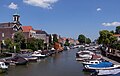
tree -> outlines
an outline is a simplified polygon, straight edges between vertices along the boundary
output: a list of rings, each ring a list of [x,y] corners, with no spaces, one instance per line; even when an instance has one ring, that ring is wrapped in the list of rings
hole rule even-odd
[[[66,39],[66,41],[64,45],[65,46],[70,46],[69,39]]]
[[[1,41],[0,40],[1,52],[2,53],[4,46],[3,42]]]
[[[49,38],[49,48],[53,47],[52,35],[50,33]]]
[[[100,36],[98,39],[98,43],[101,44],[106,45],[104,46],[109,46],[118,40],[117,39],[117,38],[113,36],[113,34],[107,30],[103,30],[99,32]]]
[[[56,34],[53,34],[53,43],[58,42],[58,39]]]
[[[21,46],[20,45],[21,49],[26,49],[27,48],[26,43],[27,45],[27,41],[24,39],[23,41],[22,39]]]
[[[38,49],[43,50],[44,48],[44,40],[40,39],[30,38],[31,39],[27,39],[27,49],[32,49],[33,51],[40,50]]]
[[[19,51],[21,47],[22,42],[25,42],[25,38],[23,34],[23,32],[19,31],[15,33],[14,36],[14,42],[16,45],[16,51]]]
[[[115,33],[118,34],[120,34],[120,26],[117,26],[116,29]]]
[[[39,49],[43,50],[44,44],[44,40],[40,39],[35,40],[38,42],[38,49]]]
[[[15,33],[14,38],[14,42],[17,43],[22,43],[23,40],[24,42],[25,38],[23,34],[24,33],[19,31]]]
[[[78,40],[80,44],[86,43],[85,42],[86,37],[82,34],[78,36]]]
[[[5,38],[5,43],[6,49],[13,50],[13,46],[14,46],[12,39],[8,38],[6,40]]]
[[[49,35],[49,44],[52,44],[52,37],[53,36]]]
[[[109,32],[113,34],[114,34],[116,33],[112,30],[112,31]]]
[[[27,39],[27,49],[32,49],[34,51],[38,50],[38,44],[35,38],[29,38],[31,39]]]
[[[86,38],[86,43],[88,44],[92,43],[91,42],[90,38]]]

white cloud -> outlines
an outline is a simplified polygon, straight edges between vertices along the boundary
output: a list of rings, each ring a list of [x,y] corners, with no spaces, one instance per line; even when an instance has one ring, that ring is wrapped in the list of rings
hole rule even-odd
[[[24,3],[34,6],[37,6],[43,8],[52,9],[52,5],[57,2],[59,1],[57,0],[23,0]]]
[[[102,23],[102,25],[107,26],[120,26],[120,22],[113,22],[109,23]]]
[[[95,9],[98,11],[99,11],[103,10],[100,8]]]
[[[18,9],[18,5],[12,2],[11,2],[9,6],[8,4],[8,8],[13,9]]]

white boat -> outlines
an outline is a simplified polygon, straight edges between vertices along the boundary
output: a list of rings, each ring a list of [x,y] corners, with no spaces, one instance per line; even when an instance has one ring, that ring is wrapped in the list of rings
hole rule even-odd
[[[51,50],[55,51],[54,47],[53,49],[52,47]]]
[[[51,55],[55,53],[55,51],[56,53],[55,48],[51,48],[50,53]]]
[[[79,54],[94,54],[94,53],[88,50],[86,50],[77,52]]]
[[[116,74],[120,73],[120,69],[111,69],[107,70],[97,70],[90,75],[95,75],[93,76],[98,75],[118,75]]]
[[[24,56],[25,59],[30,62],[33,61],[37,61],[38,58],[37,57],[29,56]]]
[[[0,73],[6,72],[6,71],[8,68],[7,64],[6,66],[4,62],[0,62]]]
[[[96,51],[96,49],[94,48],[89,48],[88,50],[92,51]]]
[[[42,56],[41,52],[37,51],[36,51],[30,56],[40,58],[45,58],[47,56],[43,54]]]
[[[80,51],[76,53],[76,60],[81,60],[92,59],[92,55],[94,55],[94,53],[90,51]]]
[[[103,61],[97,60],[85,60],[87,61],[83,61],[82,64],[85,65],[98,64]]]

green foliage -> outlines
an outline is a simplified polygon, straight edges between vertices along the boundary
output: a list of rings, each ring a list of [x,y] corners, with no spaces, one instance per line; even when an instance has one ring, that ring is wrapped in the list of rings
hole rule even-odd
[[[18,32],[15,33],[14,38],[14,42],[17,43],[21,44],[23,40],[24,43],[25,39],[25,36],[24,38],[23,32],[18,31]]]
[[[82,34],[78,36],[78,40],[80,44],[84,44],[87,43],[87,44],[91,43],[91,42],[90,38],[87,38]]]
[[[35,51],[39,49],[41,49],[42,50],[44,46],[44,40],[32,38],[31,38],[27,40],[27,49],[33,49],[31,50]]]
[[[111,45],[111,48],[115,49],[120,50],[120,43],[115,43]]]
[[[33,50],[32,49],[28,49],[28,52],[33,52]]]
[[[65,46],[70,46],[69,40],[67,38],[66,41],[64,45]]]
[[[112,30],[112,31],[109,32],[113,34],[114,34],[116,33]]]
[[[42,50],[44,46],[44,40],[40,39],[37,39],[36,41],[38,46],[39,47],[37,48]]]
[[[20,47],[19,43],[17,43],[15,44],[16,48],[15,50],[14,48],[14,52],[18,53],[19,51],[20,53]]]
[[[90,38],[86,38],[86,43],[88,44],[92,43],[91,42]]]
[[[14,46],[12,39],[8,38],[6,39],[5,40],[6,49],[13,50],[13,46]]]
[[[52,35],[49,35],[49,48],[52,48],[53,46]]]
[[[101,44],[107,45],[108,46],[117,41],[117,38],[113,36],[113,33],[112,33],[107,30],[103,30],[99,32],[100,36],[98,39],[98,43]]]
[[[53,43],[58,42],[57,35],[55,34],[53,34]]]
[[[27,48],[26,44],[27,44],[26,40],[22,40],[21,45],[21,49],[26,49]]]
[[[14,42],[16,45],[16,51],[20,51],[20,49],[23,44],[24,41],[25,43],[25,38],[23,34],[24,33],[19,31],[15,33],[14,38]]]
[[[31,49],[35,51],[38,50],[37,43],[35,38],[29,38],[31,39],[27,39],[27,49]]]
[[[82,34],[78,36],[78,40],[80,44],[86,43],[85,42],[85,38],[87,38]]]
[[[13,41],[9,38],[5,39],[6,48],[8,51],[9,52],[19,52],[21,48],[22,49],[31,49],[31,52],[33,50],[34,51],[40,49],[42,50],[47,47],[45,47],[46,45],[45,46],[44,41],[45,40],[32,38],[25,40],[25,38],[22,32],[16,32],[14,36],[14,41]],[[17,48],[14,48],[15,47]]]
[[[52,37],[53,36],[49,35],[49,43],[52,44],[53,42],[52,41]]]
[[[120,34],[120,26],[117,26],[116,29],[115,33],[118,34]]]

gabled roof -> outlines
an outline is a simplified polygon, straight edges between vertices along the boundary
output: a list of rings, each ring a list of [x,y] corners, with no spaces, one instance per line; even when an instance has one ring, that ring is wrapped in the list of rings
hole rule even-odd
[[[36,34],[47,34],[45,35],[49,36],[46,31],[39,30],[35,30],[36,32]]]
[[[41,34],[42,30],[33,30],[36,31],[36,34]]]
[[[30,32],[30,30],[33,30],[32,26],[22,26],[23,33],[24,32]]]

